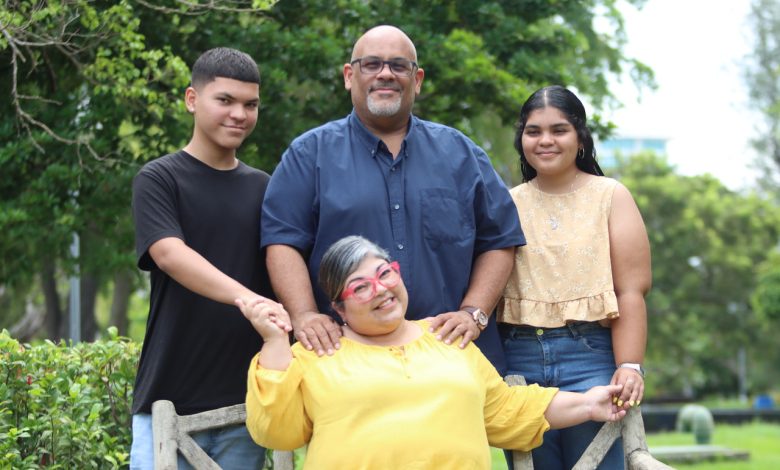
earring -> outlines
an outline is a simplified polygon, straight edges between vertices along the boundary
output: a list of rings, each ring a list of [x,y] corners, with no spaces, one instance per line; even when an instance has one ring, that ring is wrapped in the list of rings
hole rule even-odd
[[[584,150],[584,148],[580,147],[577,153],[577,158],[580,159],[584,159],[585,155]]]

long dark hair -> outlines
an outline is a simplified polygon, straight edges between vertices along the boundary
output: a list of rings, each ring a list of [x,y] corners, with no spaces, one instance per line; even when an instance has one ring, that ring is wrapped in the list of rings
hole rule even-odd
[[[576,95],[564,87],[557,85],[542,88],[533,93],[522,106],[517,126],[514,144],[520,156],[520,164],[524,182],[532,180],[538,173],[528,162],[522,148],[522,137],[529,115],[536,110],[551,107],[558,109],[563,113],[569,123],[575,128],[579,140],[583,147],[583,154],[577,156],[576,165],[581,171],[599,176],[604,175],[596,160],[596,153],[592,136],[587,124],[586,112],[582,103]]]

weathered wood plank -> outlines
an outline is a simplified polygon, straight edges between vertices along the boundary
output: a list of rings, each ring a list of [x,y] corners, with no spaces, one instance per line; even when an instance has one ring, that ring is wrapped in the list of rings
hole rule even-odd
[[[532,456],[530,452],[518,451],[512,451],[512,455],[513,465],[515,470],[534,470]],[[519,375],[510,375],[505,377],[505,382],[511,386],[523,386],[527,384],[523,376]]]
[[[178,470],[177,451],[197,470],[219,470],[220,468],[197,444],[191,437],[191,433],[233,425],[245,423],[246,419],[245,405],[241,404],[208,411],[192,415],[178,416],[171,401],[159,400],[154,403],[152,407],[153,437],[155,449],[155,468],[165,470]]]
[[[628,455],[628,467],[632,470],[673,470],[673,468],[657,460],[646,450],[637,450]]]
[[[180,430],[189,433],[224,427],[226,426],[245,423],[246,419],[246,410],[244,404],[240,404],[208,411],[192,415],[182,416],[178,416]]]
[[[152,416],[155,468],[159,470],[177,470],[177,451],[178,445],[177,440],[178,434],[177,421],[177,417],[173,403],[165,400],[161,400],[153,403],[152,408]]]
[[[585,451],[573,468],[573,470],[589,470],[596,469],[617,438],[620,437],[623,428],[621,422],[612,422],[610,423],[605,423]]]
[[[294,470],[294,453],[291,451],[273,451],[273,460],[274,470]]]
[[[221,470],[219,465],[213,461],[209,455],[191,438],[189,434],[180,432],[178,442],[179,446],[179,450],[186,460],[197,470]]]

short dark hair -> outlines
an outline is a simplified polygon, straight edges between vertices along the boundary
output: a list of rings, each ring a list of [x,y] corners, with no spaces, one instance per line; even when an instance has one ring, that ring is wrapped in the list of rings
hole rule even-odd
[[[347,278],[355,271],[363,260],[371,256],[389,261],[389,256],[386,251],[374,243],[363,237],[354,235],[342,238],[330,246],[322,257],[319,272],[319,282],[322,289],[331,301],[340,302],[339,298],[345,287]]]
[[[257,64],[248,54],[232,48],[218,47],[208,50],[200,55],[192,67],[191,83],[195,88],[204,85],[220,77],[246,82],[260,84],[260,75]]]
[[[531,180],[537,175],[536,171],[528,162],[522,148],[522,137],[526,123],[531,113],[536,110],[551,107],[555,108],[562,112],[570,124],[575,128],[579,140],[583,147],[583,156],[576,159],[576,166],[584,172],[600,176],[604,175],[596,160],[596,154],[593,138],[587,124],[587,118],[584,106],[575,94],[563,86],[555,85],[539,89],[530,96],[523,105],[520,112],[514,144],[520,156],[520,164],[524,183]]]

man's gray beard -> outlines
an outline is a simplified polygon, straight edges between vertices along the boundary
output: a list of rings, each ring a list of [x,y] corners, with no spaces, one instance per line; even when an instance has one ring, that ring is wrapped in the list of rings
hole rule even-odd
[[[401,105],[401,97],[391,102],[378,102],[370,95],[367,100],[367,106],[370,113],[378,117],[388,117],[393,116],[399,112]]]

